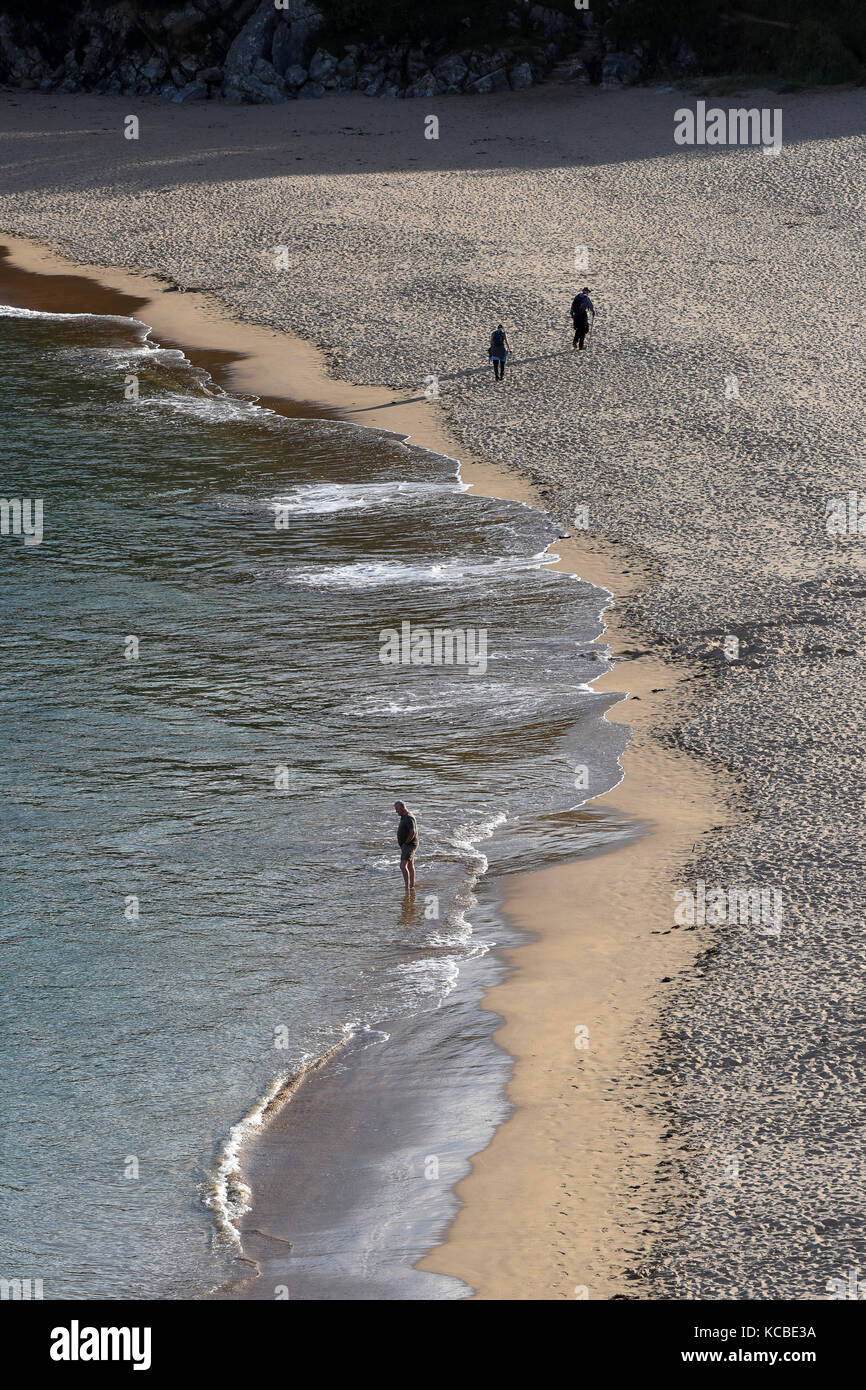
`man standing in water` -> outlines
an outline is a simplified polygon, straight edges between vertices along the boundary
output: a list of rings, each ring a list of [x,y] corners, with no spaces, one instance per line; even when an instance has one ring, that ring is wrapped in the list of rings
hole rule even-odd
[[[394,803],[395,811],[399,818],[397,834],[397,839],[401,852],[401,871],[405,886],[407,890],[414,888],[415,882],[414,857],[418,847],[418,836],[417,823],[414,817],[408,810],[404,802],[398,801]]]
[[[595,312],[594,306],[589,296],[589,288],[585,287],[574,299],[570,311],[574,327],[573,348],[585,349],[584,339],[589,331],[589,316],[591,312],[594,322]]]

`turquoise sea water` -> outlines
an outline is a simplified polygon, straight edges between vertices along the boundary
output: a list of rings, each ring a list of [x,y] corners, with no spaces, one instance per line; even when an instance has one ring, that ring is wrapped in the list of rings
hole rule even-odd
[[[624,731],[601,721],[609,702],[585,688],[605,667],[593,646],[604,595],[543,563],[557,528],[527,507],[467,495],[455,462],[347,423],[286,418],[220,391],[179,352],[158,349],[135,320],[0,310],[3,496],[43,499],[43,540],[35,546],[12,534],[0,538],[3,639],[0,667],[0,776],[4,809],[2,1057],[4,1210],[0,1274],[44,1279],[45,1297],[190,1297],[232,1273],[236,1219],[245,1202],[242,1144],[264,1101],[293,1072],[346,1038],[439,1008],[465,963],[488,950],[496,931],[472,923],[478,877],[567,857],[586,847],[586,828],[574,818],[576,766],[586,765],[593,794],[616,782]],[[404,625],[486,632],[487,667],[382,664],[382,632]],[[417,812],[421,833],[416,901],[406,905],[398,872],[393,802],[399,795]]]

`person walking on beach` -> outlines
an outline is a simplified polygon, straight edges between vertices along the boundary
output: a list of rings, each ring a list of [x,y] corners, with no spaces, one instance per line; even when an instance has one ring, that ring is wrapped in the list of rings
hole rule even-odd
[[[570,312],[574,327],[573,348],[584,350],[586,337],[590,327],[589,316],[591,312],[594,322],[595,312],[594,306],[589,296],[589,287],[584,287],[580,293],[573,299]]]
[[[507,355],[510,350],[510,346],[502,323],[492,332],[488,356],[493,361],[494,369],[494,381],[504,380],[504,371]]]
[[[401,854],[401,873],[407,890],[413,889],[415,884],[414,858],[418,847],[418,832],[416,819],[408,810],[404,802],[396,801],[393,806],[399,819],[397,834],[397,839]]]

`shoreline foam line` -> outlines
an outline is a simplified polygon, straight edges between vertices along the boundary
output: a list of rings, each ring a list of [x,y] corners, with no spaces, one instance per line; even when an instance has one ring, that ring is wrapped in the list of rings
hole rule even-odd
[[[602,539],[570,537],[554,541],[559,558],[551,565],[611,593],[599,639],[609,645],[614,668],[591,683],[594,691],[622,696],[605,717],[632,726],[632,738],[622,758],[623,778],[615,790],[617,810],[650,827],[648,833],[610,853],[513,877],[504,885],[506,913],[530,941],[505,955],[512,968],[508,980],[489,991],[483,1004],[506,1018],[496,1039],[515,1060],[508,1096],[515,1108],[457,1188],[463,1207],[445,1238],[417,1267],[461,1278],[480,1298],[531,1299],[574,1297],[573,1286],[588,1286],[590,1299],[632,1292],[622,1273],[654,1222],[653,1181],[663,1149],[663,1118],[640,1108],[613,1114],[598,1102],[613,1085],[636,1080],[640,1058],[629,1050],[636,1028],[651,1036],[657,1015],[659,979],[693,964],[699,952],[683,933],[663,941],[659,923],[669,924],[675,876],[690,859],[695,841],[718,824],[724,805],[720,776],[657,738],[657,726],[672,725],[672,702],[694,709],[693,669],[628,649],[651,639],[623,624],[615,603],[649,582],[652,560]],[[149,324],[163,346],[180,344],[194,365],[214,354],[231,389],[265,398],[310,403],[304,414],[336,410],[344,420],[363,410],[363,423],[460,461],[461,477],[475,493],[550,511],[533,486],[512,471],[472,456],[451,434],[429,401],[395,402],[380,388],[353,385],[326,372],[323,352],[308,340],[244,321],[211,293],[172,294],[158,272],[85,264],[27,238],[2,233],[10,267],[34,277],[59,276],[128,298]],[[595,1019],[600,1046],[578,1062],[593,1084],[575,1086],[574,1027]],[[677,1203],[672,1182],[667,1194],[670,1228]],[[641,1202],[633,1194],[635,1169],[642,1178]],[[623,1159],[633,1164],[631,1183],[621,1173]],[[572,1206],[562,1211],[563,1190]]]
[[[303,1062],[292,1072],[275,1078],[266,1091],[242,1118],[232,1126],[218,1153],[212,1172],[213,1190],[205,1196],[205,1204],[215,1215],[215,1238],[224,1237],[236,1250],[239,1257],[243,1252],[241,1234],[236,1224],[250,1208],[251,1189],[244,1179],[241,1160],[244,1144],[250,1135],[263,1127],[274,1113],[288,1103],[308,1077],[325,1066],[345,1048],[355,1035],[352,1025],[345,1025],[341,1039],[320,1056]]]

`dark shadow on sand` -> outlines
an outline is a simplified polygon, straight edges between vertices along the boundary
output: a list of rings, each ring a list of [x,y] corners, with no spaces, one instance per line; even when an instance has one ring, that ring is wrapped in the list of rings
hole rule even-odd
[[[342,412],[347,417],[359,414],[422,402],[430,398],[423,394],[407,398],[396,399],[382,403]],[[514,368],[529,363],[542,361],[564,356],[572,356],[574,349],[568,349],[516,359],[508,362],[507,371],[511,372]],[[486,365],[478,368],[470,368],[446,374],[437,374],[437,381],[441,383],[490,373],[490,367]]]
[[[683,106],[694,108],[699,93],[648,87],[606,92],[579,84],[551,83],[519,93],[509,92],[486,96],[448,95],[422,102],[404,99],[385,101],[355,93],[270,106],[233,106],[218,100],[180,107],[158,97],[0,91],[0,178],[7,195],[106,187],[116,198],[128,190],[138,199],[186,186],[287,177],[441,171],[503,172],[566,167],[576,170],[656,158],[711,160],[732,154],[728,146],[685,149],[673,143],[674,111]],[[784,144],[863,135],[866,97],[862,89],[843,87],[789,94],[745,90],[706,99],[709,106],[782,108]],[[123,120],[132,108],[141,118],[140,140],[123,140]],[[423,119],[430,109],[440,117],[440,139],[423,139]],[[200,288],[231,291],[233,285],[213,283]],[[449,128],[459,130],[459,143],[448,139]],[[755,151],[747,147],[737,153],[750,159]]]

